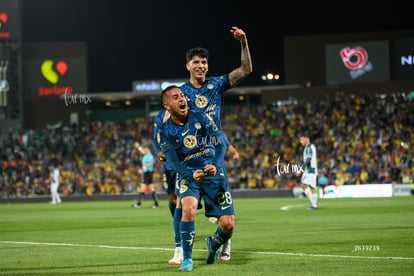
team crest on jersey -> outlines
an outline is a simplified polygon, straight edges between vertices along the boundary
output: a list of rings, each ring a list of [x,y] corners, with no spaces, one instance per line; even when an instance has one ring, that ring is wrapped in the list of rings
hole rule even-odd
[[[208,84],[207,87],[209,90],[213,89],[214,87],[214,85],[212,84]]]
[[[202,95],[197,95],[196,98],[195,103],[198,108],[204,108],[208,103],[208,101],[206,97]]]
[[[188,186],[187,185],[188,181],[186,179],[182,179],[184,180],[181,180],[180,185],[180,194],[184,193],[188,190]]]
[[[183,140],[183,143],[185,147],[190,149],[195,147],[197,144],[197,140],[195,136],[191,135],[187,135]]]

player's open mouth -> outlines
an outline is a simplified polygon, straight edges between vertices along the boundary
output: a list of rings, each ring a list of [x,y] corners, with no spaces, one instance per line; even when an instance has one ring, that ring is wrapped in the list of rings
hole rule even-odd
[[[180,110],[185,110],[186,109],[186,105],[187,104],[183,103],[179,105]]]

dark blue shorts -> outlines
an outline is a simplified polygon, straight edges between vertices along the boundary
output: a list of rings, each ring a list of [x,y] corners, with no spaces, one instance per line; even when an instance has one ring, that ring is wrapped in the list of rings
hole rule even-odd
[[[175,192],[175,188],[177,180],[177,173],[173,170],[171,170],[163,168],[163,187],[164,189],[167,193],[168,194],[172,192],[176,193]]]
[[[183,198],[187,196],[192,196],[197,198],[199,202],[202,196],[204,198],[205,216],[208,217],[219,217],[223,215],[235,215],[234,207],[230,189],[226,176],[222,169],[218,169],[218,172],[215,177],[210,176],[206,176],[205,180],[201,183],[197,182],[193,180],[189,181],[186,179],[181,179],[179,182],[180,187],[179,192],[179,197]],[[220,171],[223,173],[219,173]]]

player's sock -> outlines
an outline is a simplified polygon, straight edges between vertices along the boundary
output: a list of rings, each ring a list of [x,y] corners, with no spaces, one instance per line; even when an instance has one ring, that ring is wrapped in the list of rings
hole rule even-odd
[[[140,206],[143,200],[145,195],[144,192],[140,192],[138,196],[138,203]]]
[[[310,202],[311,204],[311,206],[313,206],[312,195],[311,191],[309,187],[307,187],[304,191],[304,193]]]
[[[312,193],[311,195],[311,199],[312,207],[316,207],[315,208],[319,205],[317,203],[318,197],[317,193]]]
[[[304,191],[305,196],[309,199],[310,199],[310,192],[311,194],[310,188],[306,188]]]
[[[222,244],[223,244],[232,237],[233,232],[229,233],[224,233],[220,227],[217,227],[215,234],[215,238],[213,242],[212,243],[212,249],[217,250],[219,249]]]
[[[180,227],[182,244],[183,252],[184,259],[192,259],[192,250],[195,233],[195,225],[194,221],[189,222],[185,222],[181,221]]]
[[[178,247],[182,245],[181,238],[180,227],[182,215],[182,208],[176,208],[174,214],[173,222],[174,232],[175,246]]]
[[[170,214],[171,212],[172,217],[174,217],[174,215],[176,207],[176,203],[172,202],[169,202],[168,207],[169,205]]]
[[[153,191],[152,194],[152,198],[154,202],[154,206],[158,206],[158,197],[155,191]]]

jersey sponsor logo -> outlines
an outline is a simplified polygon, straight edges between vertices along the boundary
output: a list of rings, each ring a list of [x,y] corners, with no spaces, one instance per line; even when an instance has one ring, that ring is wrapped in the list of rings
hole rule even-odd
[[[210,149],[204,146],[202,147],[201,147],[194,152],[183,157],[181,158],[180,156],[180,161],[182,161],[187,162],[187,161],[192,159],[195,158],[206,155],[209,153]]]
[[[194,148],[197,144],[197,140],[195,136],[191,135],[187,135],[183,140],[183,143],[185,147],[190,149]]]
[[[221,206],[221,210],[223,210],[227,209],[231,207],[232,206],[228,205],[226,206]]]
[[[180,134],[183,136],[184,136],[188,133],[189,129],[186,130]]]
[[[196,98],[195,103],[198,108],[204,108],[208,103],[208,101],[206,97],[202,95],[197,95]]]

